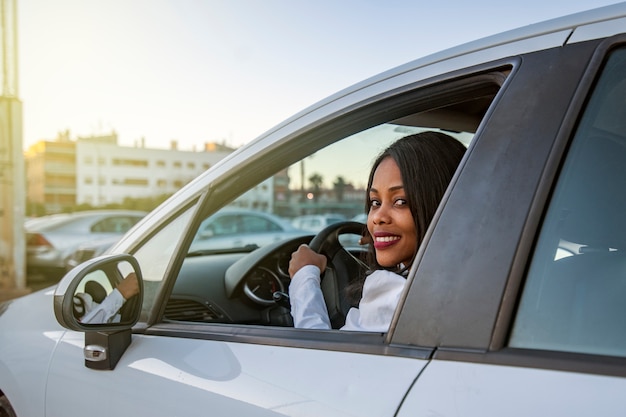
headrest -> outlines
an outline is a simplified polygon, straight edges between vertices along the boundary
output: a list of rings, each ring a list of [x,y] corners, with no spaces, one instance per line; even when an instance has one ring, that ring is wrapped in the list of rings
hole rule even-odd
[[[85,292],[92,296],[93,301],[97,303],[101,303],[106,297],[107,293],[103,286],[99,283],[95,281],[91,280],[85,284]]]

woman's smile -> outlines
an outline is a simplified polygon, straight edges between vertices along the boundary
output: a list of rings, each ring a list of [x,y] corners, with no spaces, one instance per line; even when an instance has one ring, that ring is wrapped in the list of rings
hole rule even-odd
[[[381,232],[374,232],[374,247],[377,249],[382,249],[387,248],[393,245],[398,242],[401,238],[400,236],[392,234]]]

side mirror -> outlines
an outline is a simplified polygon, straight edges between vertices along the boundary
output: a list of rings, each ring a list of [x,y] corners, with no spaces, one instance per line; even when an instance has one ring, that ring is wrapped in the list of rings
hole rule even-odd
[[[55,289],[54,298],[54,310],[57,321],[67,329],[84,332],[93,332],[114,331],[126,328],[131,328],[138,320],[140,315],[143,295],[143,281],[139,264],[133,256],[124,254],[107,255],[89,260],[74,268],[64,276]],[[138,293],[126,300],[114,316],[100,322],[82,323],[81,319],[92,309],[104,302],[107,297],[111,296],[113,289],[132,273],[137,277]]]
[[[132,326],[136,324],[140,317],[143,298],[143,281],[139,264],[133,256],[125,254],[101,256],[82,263],[66,274],[56,287],[54,294],[54,311],[57,321],[65,328],[85,333],[85,366],[95,369],[113,369],[121,356],[130,343]],[[132,282],[132,294],[126,301],[121,295],[125,291],[113,290],[118,287],[127,289]]]

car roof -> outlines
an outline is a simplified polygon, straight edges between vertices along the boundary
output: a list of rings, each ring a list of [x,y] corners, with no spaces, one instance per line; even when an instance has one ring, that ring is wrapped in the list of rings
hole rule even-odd
[[[114,209],[112,210],[92,210],[70,213],[63,213],[48,215],[36,218],[33,218],[25,222],[25,229],[28,231],[42,231],[58,227],[64,224],[91,218],[96,218],[105,217],[110,215],[125,216],[123,215],[131,216],[144,217],[147,213],[147,212],[135,210],[118,210]]]

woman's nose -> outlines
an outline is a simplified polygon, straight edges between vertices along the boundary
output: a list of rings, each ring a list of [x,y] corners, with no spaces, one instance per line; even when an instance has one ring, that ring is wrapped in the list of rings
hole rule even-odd
[[[389,209],[386,204],[381,204],[372,214],[372,219],[375,225],[376,224],[384,224],[389,223],[390,219],[389,213]]]

